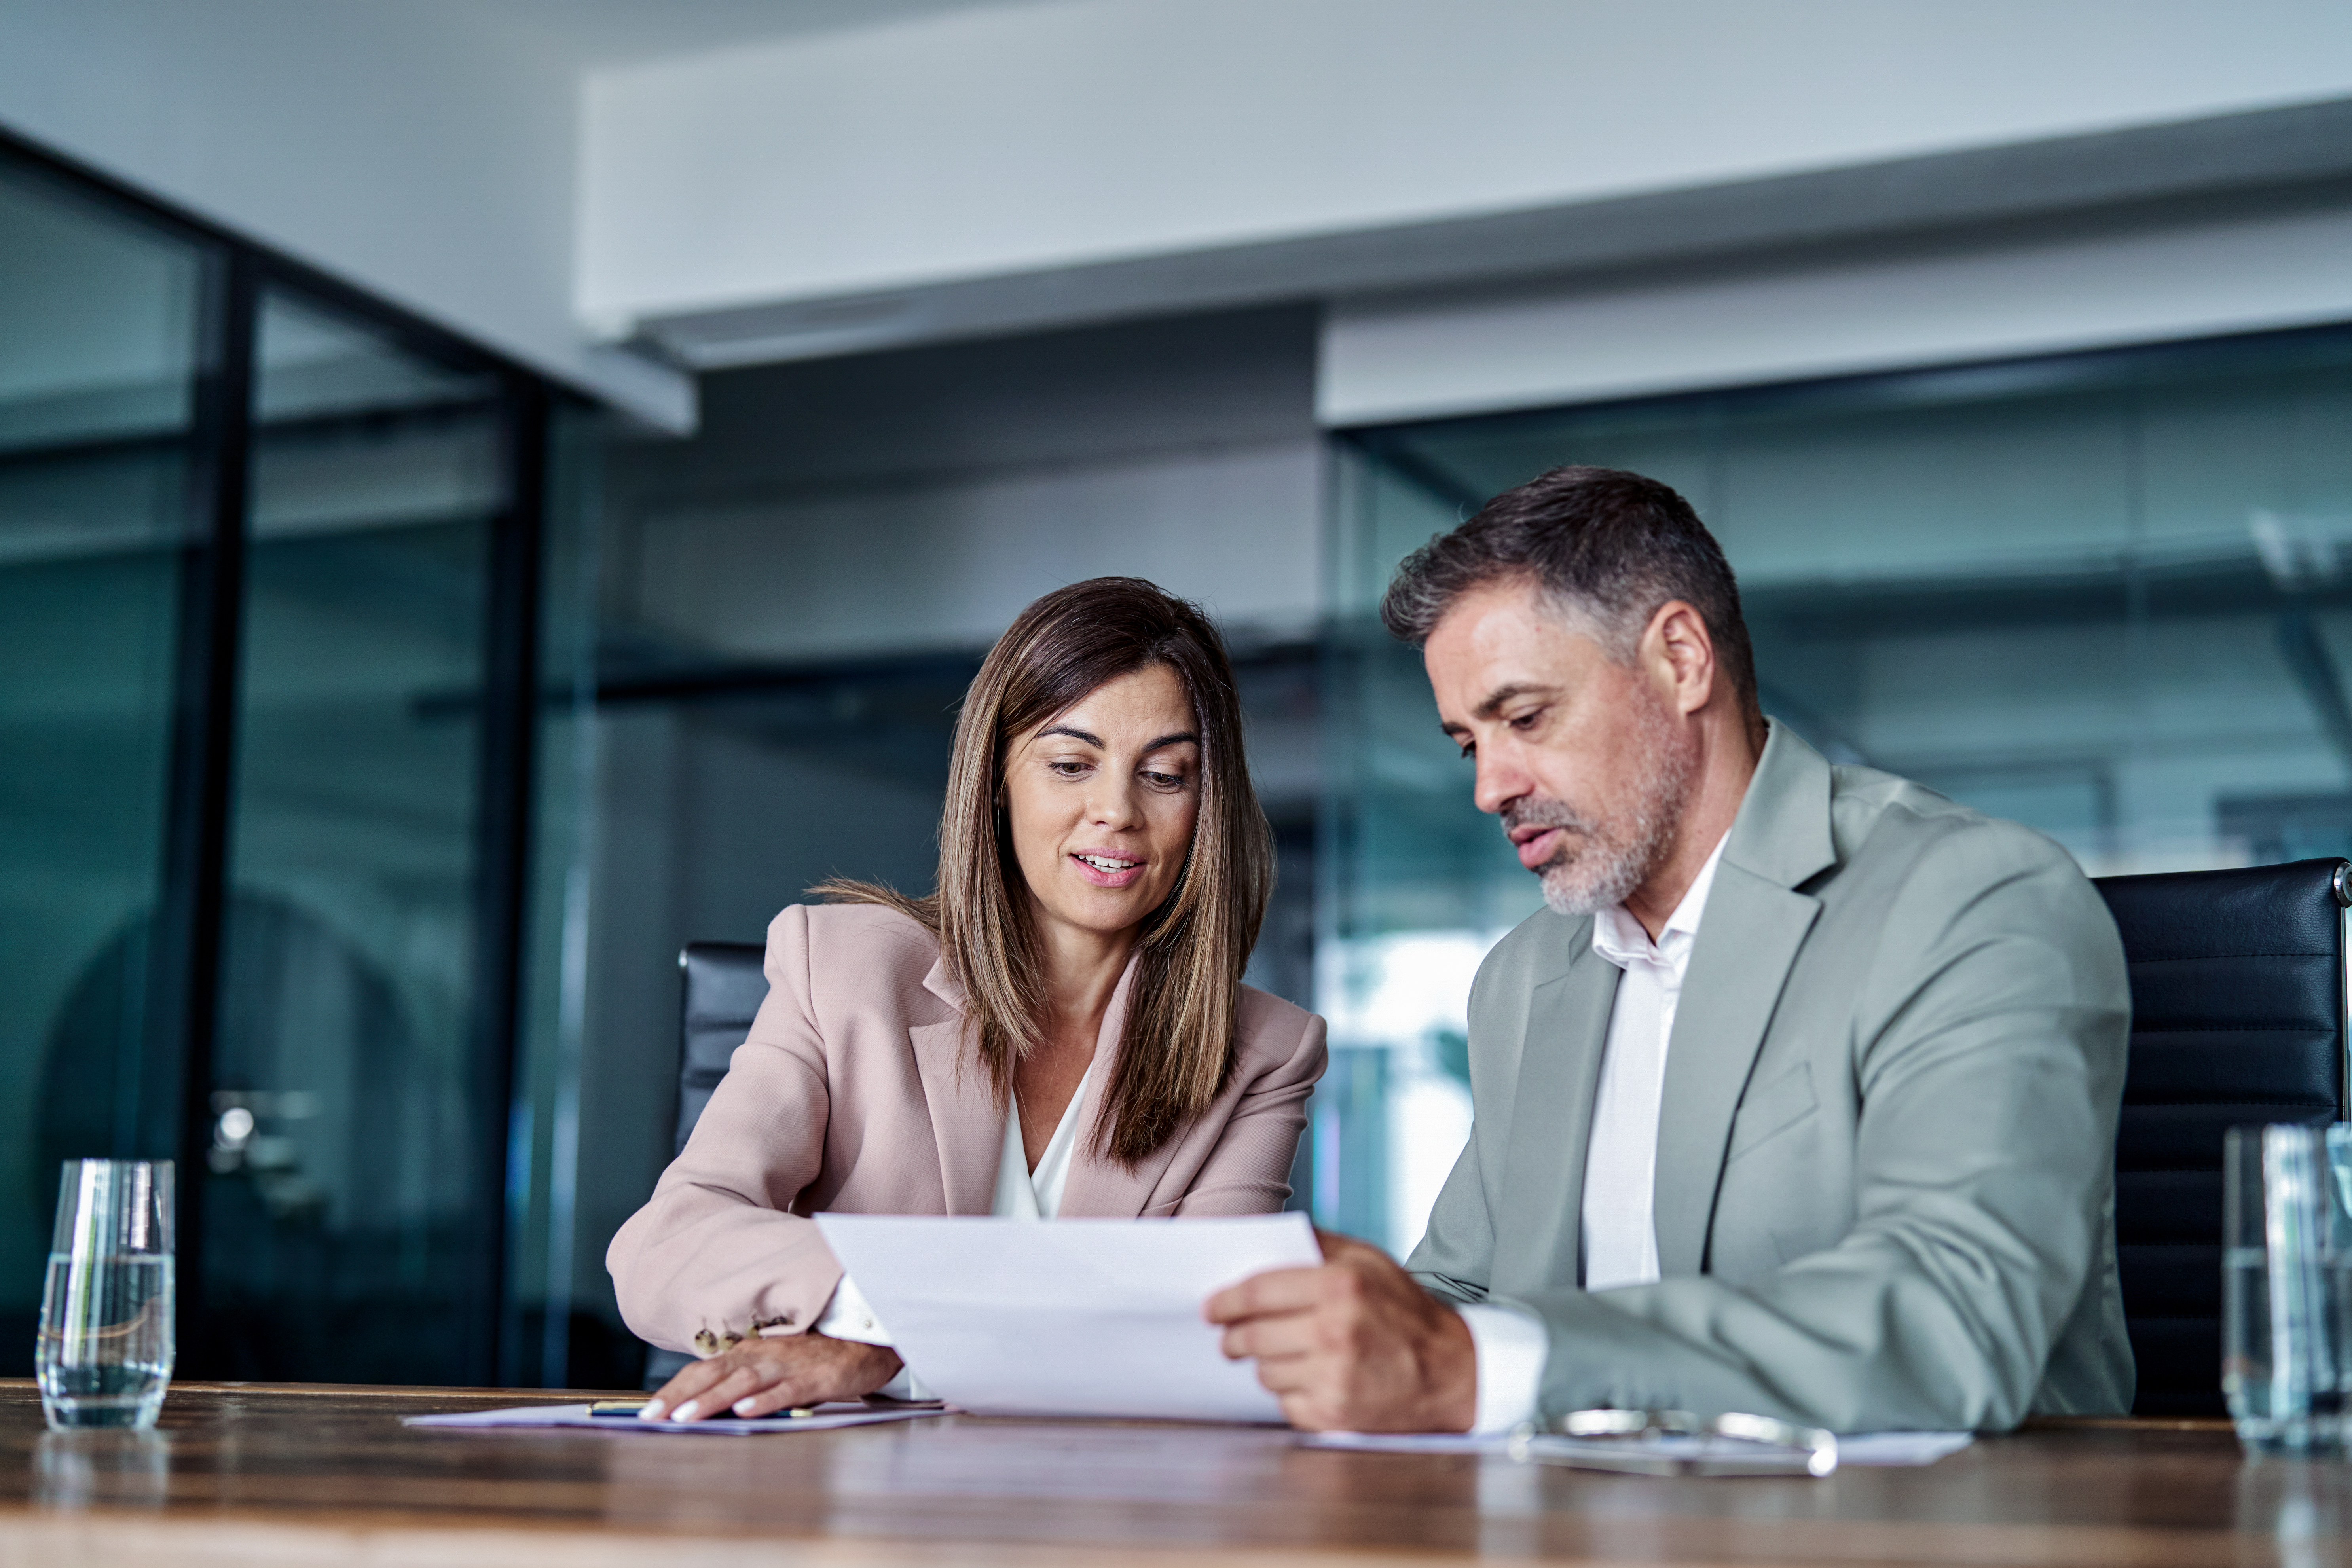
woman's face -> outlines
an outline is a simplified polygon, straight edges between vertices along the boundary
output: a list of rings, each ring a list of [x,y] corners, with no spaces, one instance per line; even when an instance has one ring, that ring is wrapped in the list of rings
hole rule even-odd
[[[1161,904],[1174,888],[1194,834],[1200,801],[1201,751],[1193,713],[1178,676],[1165,665],[1153,665],[1108,682],[1018,742],[1006,761],[1004,792],[1013,845],[1039,916],[1048,922],[1108,936],[1132,929]]]

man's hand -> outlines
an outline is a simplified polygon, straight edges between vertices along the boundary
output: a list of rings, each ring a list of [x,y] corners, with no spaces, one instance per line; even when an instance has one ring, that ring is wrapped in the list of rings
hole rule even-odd
[[[888,1383],[903,1364],[894,1350],[836,1339],[813,1332],[787,1336],[752,1337],[719,1354],[688,1365],[659,1390],[642,1411],[639,1418],[688,1421],[730,1413],[744,1417],[763,1415],[780,1409],[861,1397]]]
[[[1475,1349],[1468,1327],[1459,1314],[1430,1296],[1382,1251],[1352,1238],[1318,1231],[1326,1261],[1322,1267],[1261,1273],[1209,1299],[1205,1310],[1210,1321],[1225,1326],[1222,1347],[1228,1359],[1257,1358],[1259,1381],[1280,1398],[1286,1419],[1303,1430],[1465,1432],[1473,1426],[1476,1409]]]

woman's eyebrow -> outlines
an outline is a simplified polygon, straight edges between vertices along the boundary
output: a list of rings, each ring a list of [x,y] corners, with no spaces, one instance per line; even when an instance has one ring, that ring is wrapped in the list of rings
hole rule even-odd
[[[1039,731],[1036,738],[1041,740],[1046,736],[1062,735],[1076,739],[1088,745],[1100,749],[1104,749],[1104,743],[1097,735],[1071,727],[1054,724]]]
[[[1150,742],[1144,749],[1147,754],[1171,745],[1184,743],[1199,744],[1199,738],[1196,733],[1189,731],[1180,731],[1162,736]]]

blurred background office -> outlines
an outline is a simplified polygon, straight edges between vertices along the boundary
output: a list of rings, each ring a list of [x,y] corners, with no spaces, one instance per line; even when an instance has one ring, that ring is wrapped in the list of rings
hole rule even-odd
[[[1302,1207],[1403,1251],[1467,1131],[1463,999],[1480,954],[1538,901],[1435,728],[1416,658],[1379,636],[1370,611],[1396,558],[1494,493],[1562,461],[1631,466],[1681,487],[1723,539],[1746,590],[1768,710],[1836,758],[1885,766],[2048,833],[2102,874],[2352,851],[2352,10],[2335,0],[12,0],[0,13],[0,1371],[26,1366],[58,1159],[174,1153],[187,1163],[183,1365],[190,1375],[628,1385],[638,1373],[601,1258],[668,1155],[679,944],[743,939],[826,875],[927,886],[954,701],[995,631],[1045,588],[1101,573],[1139,573],[1208,604],[1232,634],[1284,879],[1252,977],[1330,1017],[1335,1048],[1298,1172]]]

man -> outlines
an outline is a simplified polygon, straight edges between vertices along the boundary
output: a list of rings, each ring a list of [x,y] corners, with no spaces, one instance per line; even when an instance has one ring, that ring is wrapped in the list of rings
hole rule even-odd
[[[1484,962],[1468,1005],[1475,1127],[1405,1272],[1371,1247],[1328,1237],[1324,1267],[1263,1274],[1211,1300],[1229,1356],[1252,1358],[1296,1426],[1322,1429],[1488,1431],[1591,1406],[1755,1412],[1841,1430],[2009,1428],[2029,1414],[2121,1413],[2134,1389],[2112,1244],[2112,1156],[2129,1011],[2120,942],[2095,892],[2057,846],[1878,771],[1830,765],[1792,731],[1762,717],[1735,583],[1718,546],[1675,491],[1629,472],[1563,468],[1504,496],[1403,563],[1382,606],[1391,632],[1422,647],[1444,729],[1475,763],[1475,804],[1496,816],[1547,900]]]

